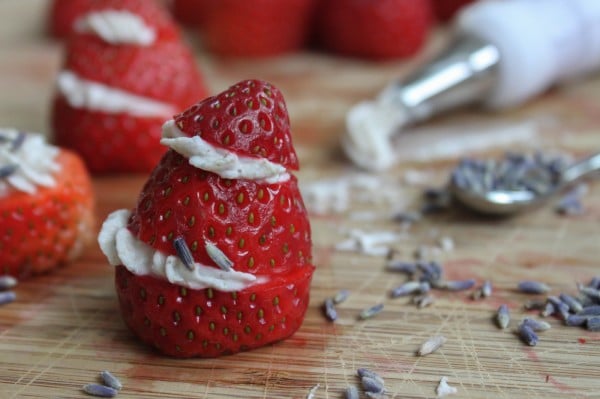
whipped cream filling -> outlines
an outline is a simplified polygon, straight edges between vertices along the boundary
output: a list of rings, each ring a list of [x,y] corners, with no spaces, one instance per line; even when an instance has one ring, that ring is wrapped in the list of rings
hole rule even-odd
[[[81,33],[92,33],[108,43],[115,44],[130,44],[142,46],[150,46],[156,41],[156,34],[155,30],[148,26],[141,17],[128,11],[104,10],[105,11],[91,12],[77,19],[74,25],[74,31]]]
[[[263,181],[269,184],[282,183],[291,178],[284,166],[262,158],[255,158],[239,155],[225,149],[214,146],[198,136],[189,137],[178,128],[174,120],[169,120],[163,126],[161,144],[169,147],[188,159],[190,164],[198,168],[215,173],[224,178],[231,179],[245,179]]]
[[[0,129],[0,197],[6,196],[15,190],[32,194],[36,192],[38,187],[53,187],[56,183],[54,176],[60,170],[60,166],[56,160],[60,148],[47,144],[44,135],[20,132],[15,129]]]
[[[131,272],[137,275],[151,275],[163,278],[172,283],[194,289],[212,288],[228,292],[241,290],[264,280],[252,274],[237,271],[233,269],[226,271],[221,269],[196,262],[193,270],[189,270],[177,256],[164,254],[138,239],[126,228],[131,212],[127,210],[117,210],[110,214],[103,224],[98,237],[100,248],[112,266],[123,265]]]
[[[96,82],[84,79],[80,77],[72,71],[66,70],[59,73],[57,81],[58,90],[72,107],[107,113],[125,113],[142,117],[162,117],[166,119],[178,111],[172,105],[137,95]]]

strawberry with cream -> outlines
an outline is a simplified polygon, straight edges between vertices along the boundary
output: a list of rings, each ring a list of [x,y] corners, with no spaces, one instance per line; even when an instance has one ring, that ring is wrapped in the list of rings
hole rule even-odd
[[[207,92],[190,50],[185,46],[178,30],[167,12],[156,3],[142,0],[100,0],[92,2],[73,24],[75,32],[69,41],[62,70],[57,77],[57,88],[52,111],[52,124],[56,142],[80,153],[93,173],[128,172],[148,172],[166,150],[159,142],[163,121],[190,105],[199,97],[204,97]]]

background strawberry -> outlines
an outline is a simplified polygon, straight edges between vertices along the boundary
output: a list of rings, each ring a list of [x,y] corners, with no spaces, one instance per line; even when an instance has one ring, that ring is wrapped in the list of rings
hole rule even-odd
[[[173,356],[198,356],[209,357],[257,347],[285,338],[294,333],[301,324],[309,299],[309,288],[312,272],[310,224],[294,175],[281,182],[269,183],[263,180],[225,179],[214,173],[194,167],[179,153],[169,150],[152,173],[141,194],[127,226],[132,234],[156,250],[169,255],[177,255],[174,244],[175,238],[183,238],[190,250],[195,262],[219,267],[205,249],[207,241],[219,248],[232,263],[235,270],[266,278],[257,284],[235,292],[223,292],[210,288],[195,290],[179,287],[157,277],[133,275],[123,266],[117,266],[116,281],[121,308],[127,325],[144,341]],[[217,147],[248,157],[274,160],[291,169],[299,167],[291,141],[288,116],[281,93],[274,86],[258,81],[244,81],[217,96],[208,98],[174,118],[175,123],[190,136],[196,134]]]
[[[0,197],[0,269],[1,274],[10,274],[20,279],[47,271],[73,258],[91,239],[91,231],[93,227],[94,198],[89,175],[81,159],[75,154],[66,150],[61,150],[56,159],[61,171],[55,174],[56,185],[52,187],[38,187],[34,194],[13,190],[8,196]]]
[[[155,42],[149,46],[141,46],[130,44],[111,44],[89,33],[73,35],[68,44],[63,70],[68,71],[83,79],[166,105],[167,111],[152,115],[134,115],[129,112],[110,112],[73,106],[59,90],[53,102],[52,123],[55,140],[61,145],[76,151],[83,156],[90,170],[95,173],[120,172],[149,172],[166,150],[159,142],[161,125],[165,119],[194,103],[197,99],[206,96],[207,92],[190,50],[181,41],[179,32],[165,10],[153,2],[138,0],[117,1],[113,0],[95,1],[87,11],[109,10],[126,10],[142,17],[158,32]]]
[[[203,42],[208,49],[214,53],[227,56],[247,57],[270,56],[298,50],[305,44],[308,38],[316,0],[256,0],[252,1],[242,0],[198,0],[197,3],[201,3],[204,14],[201,29]]]
[[[203,21],[205,18],[205,12],[203,7],[206,2],[199,0],[172,0],[171,9],[175,19],[185,25],[192,27],[197,27],[201,26]]]
[[[446,22],[452,19],[457,12],[462,8],[467,5],[474,2],[476,0],[431,0],[435,17],[442,22]]]
[[[432,24],[432,13],[430,0],[322,0],[319,4],[319,9],[316,27],[317,43],[325,49],[342,55],[376,60],[408,57],[418,52],[424,45]]]
[[[73,23],[80,15],[84,13],[86,8],[94,1],[92,0],[52,0],[48,10],[47,29],[49,34],[57,38],[65,38],[73,32]]]

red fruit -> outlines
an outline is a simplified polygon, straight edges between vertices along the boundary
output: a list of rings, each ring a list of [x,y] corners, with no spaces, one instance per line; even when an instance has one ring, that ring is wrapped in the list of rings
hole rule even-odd
[[[196,27],[201,26],[205,17],[205,12],[203,8],[205,1],[195,0],[173,0],[171,6],[173,15],[178,21],[185,25]]]
[[[95,0],[52,0],[48,13],[47,27],[50,34],[57,38],[65,38],[73,32],[73,24],[76,19],[85,12],[86,8]]]
[[[142,0],[117,1],[102,0],[89,7],[90,12],[102,10],[101,5],[105,5],[107,10],[127,10],[147,20],[148,25],[155,29],[156,39],[151,45],[111,44],[90,33],[73,35],[68,45],[63,70],[73,74],[79,79],[95,84],[103,85],[107,90],[123,92],[128,95],[161,104],[160,109],[151,112],[137,113],[127,109],[111,110],[70,101],[60,84],[53,103],[52,126],[56,141],[62,146],[73,149],[83,156],[90,170],[95,173],[120,172],[149,172],[166,150],[159,142],[162,121],[192,104],[199,98],[206,96],[207,92],[190,50],[181,42],[178,31],[167,13],[154,3]]]
[[[81,159],[70,151],[60,150],[56,160],[61,170],[54,174],[56,184],[52,187],[38,187],[34,194],[13,190],[6,196],[0,196],[0,269],[0,273],[12,275],[20,279],[36,274],[46,272],[72,259],[79,254],[81,248],[90,242],[94,221],[94,196],[89,175]]]
[[[432,13],[430,0],[323,0],[319,9],[319,17],[316,22],[317,40],[324,49],[347,56],[378,60],[408,57],[417,53],[424,45],[432,24]]]
[[[204,13],[201,29],[203,41],[207,48],[214,53],[226,56],[243,57],[259,57],[276,55],[301,49],[308,40],[316,0],[257,0],[253,1],[241,0],[222,0],[218,1],[204,0],[198,0],[202,5]]]
[[[462,8],[467,5],[474,2],[476,0],[432,0],[432,5],[434,14],[439,21],[446,22],[452,19],[457,12]]]
[[[152,173],[128,222],[127,228],[137,239],[163,254],[178,256],[173,240],[182,238],[189,248],[195,262],[219,269],[217,263],[206,250],[206,242],[216,246],[231,261],[236,272],[248,273],[258,277],[257,283],[233,292],[224,292],[215,288],[193,289],[171,284],[162,277],[134,275],[121,265],[116,268],[116,283],[122,312],[127,325],[145,342],[172,356],[185,357],[193,356],[210,357],[254,348],[286,338],[299,328],[308,304],[310,282],[314,267],[311,262],[311,240],[309,220],[294,176],[275,182],[242,178],[226,179],[214,173],[194,167],[179,153],[169,150]],[[206,141],[223,150],[261,160],[268,159],[285,166],[287,170],[296,169],[298,164],[291,142],[288,117],[283,98],[275,87],[260,81],[244,81],[215,96],[202,101],[173,119],[184,132],[195,131]],[[259,143],[261,151],[253,151],[255,143]],[[221,140],[225,135],[230,135],[230,140]],[[248,124],[252,129],[239,128]]]

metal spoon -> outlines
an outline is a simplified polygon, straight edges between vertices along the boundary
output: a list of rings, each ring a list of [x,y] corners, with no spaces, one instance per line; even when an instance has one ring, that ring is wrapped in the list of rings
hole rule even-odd
[[[554,184],[549,184],[543,191],[536,191],[525,188],[517,189],[491,189],[483,192],[479,192],[457,184],[456,179],[450,179],[449,190],[455,199],[467,207],[481,213],[497,215],[510,215],[540,205],[556,194],[573,185],[582,179],[600,171],[600,152],[573,164],[563,169],[560,173],[557,180]]]

